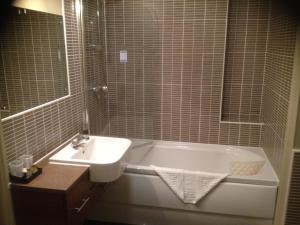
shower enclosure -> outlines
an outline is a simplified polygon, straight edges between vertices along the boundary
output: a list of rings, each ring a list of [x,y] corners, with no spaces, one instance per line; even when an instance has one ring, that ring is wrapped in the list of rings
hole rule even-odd
[[[89,130],[90,134],[97,135],[109,135],[108,110],[107,82],[106,63],[105,36],[104,13],[104,1],[100,0],[82,0],[81,6],[82,6],[81,14],[83,58],[85,85],[85,109],[84,122],[85,128]]]
[[[82,17],[83,25],[84,55],[86,84],[87,90],[87,104],[90,129],[91,134],[138,138],[157,139],[161,139],[162,131],[161,133],[162,122],[166,123],[165,126],[171,126],[170,121],[164,121],[161,96],[163,91],[162,78],[162,63],[161,59],[162,45],[159,22],[156,14],[150,7],[144,7],[144,1],[107,1],[99,0],[91,1],[83,0],[83,10]],[[164,101],[166,101],[166,105],[171,111],[171,98],[165,94]],[[126,60],[120,60],[120,53],[126,56]],[[108,86],[107,92],[103,91],[103,86]],[[168,91],[171,91],[172,87],[168,85]],[[88,90],[99,87],[94,91]],[[180,92],[180,87],[175,88],[179,88],[176,92]],[[171,135],[166,133],[166,137]],[[170,119],[168,115],[166,118]]]

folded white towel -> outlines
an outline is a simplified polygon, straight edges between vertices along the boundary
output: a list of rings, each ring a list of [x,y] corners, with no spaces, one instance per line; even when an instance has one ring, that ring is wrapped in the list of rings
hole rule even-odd
[[[162,179],[181,200],[185,203],[190,203],[195,204],[202,198],[211,190],[225,178],[229,175],[228,174],[212,173],[196,171],[191,171],[180,169],[168,168],[151,165],[151,166]]]

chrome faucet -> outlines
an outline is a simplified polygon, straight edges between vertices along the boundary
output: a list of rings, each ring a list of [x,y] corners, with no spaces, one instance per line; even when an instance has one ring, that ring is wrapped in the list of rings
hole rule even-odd
[[[71,142],[72,147],[75,149],[85,144],[83,141],[88,140],[89,140],[89,136],[87,135],[80,134],[75,138],[71,141]]]

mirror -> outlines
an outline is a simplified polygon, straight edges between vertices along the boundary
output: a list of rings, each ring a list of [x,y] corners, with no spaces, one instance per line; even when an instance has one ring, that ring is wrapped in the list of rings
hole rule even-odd
[[[0,108],[1,118],[11,118],[12,116],[19,115],[32,109],[69,95],[69,89],[68,74],[66,52],[63,10],[63,4],[62,0],[19,0],[14,2],[13,6],[0,31]]]

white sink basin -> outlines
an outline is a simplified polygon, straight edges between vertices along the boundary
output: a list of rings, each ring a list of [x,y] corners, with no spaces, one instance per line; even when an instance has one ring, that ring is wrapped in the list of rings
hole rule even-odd
[[[68,145],[61,150],[50,158],[50,162],[55,162],[73,164],[81,164],[90,166],[90,180],[94,182],[110,182],[118,179],[121,175],[125,168],[125,162],[126,154],[128,149],[131,144],[131,140],[123,138],[117,138],[97,136],[90,136],[89,140],[82,141],[83,144],[75,149],[71,144]]]

